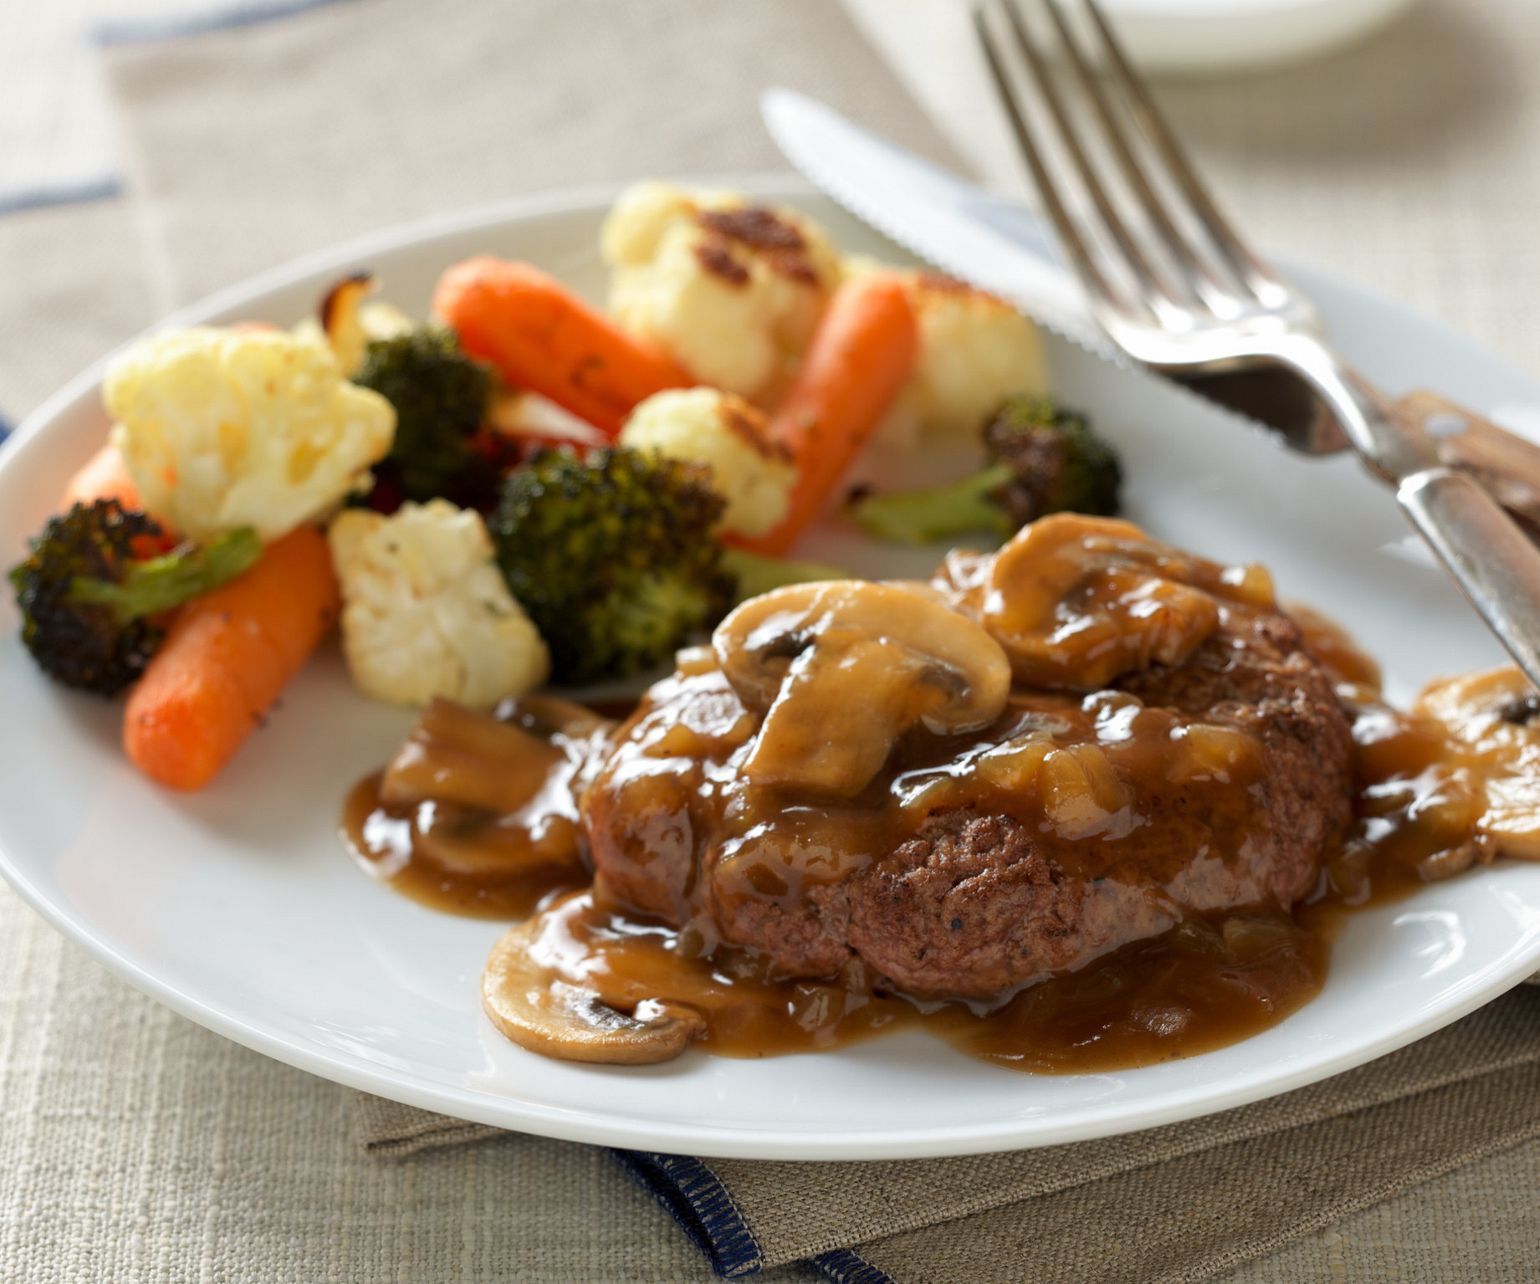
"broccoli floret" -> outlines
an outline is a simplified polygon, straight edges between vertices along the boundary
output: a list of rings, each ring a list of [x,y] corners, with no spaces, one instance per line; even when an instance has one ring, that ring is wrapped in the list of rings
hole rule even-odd
[[[1083,415],[1057,408],[1051,401],[1036,397],[1012,399],[984,425],[984,442],[991,460],[983,470],[960,481],[933,488],[869,496],[856,502],[850,511],[862,527],[879,538],[902,543],[924,543],[984,530],[1004,537],[1044,515],[1064,510],[1107,517],[1118,513],[1122,470],[1114,448],[1094,433]]]
[[[396,410],[397,422],[391,452],[378,470],[382,487],[399,493],[399,499],[422,501],[439,496],[461,499],[487,475],[489,461],[477,442],[493,391],[489,369],[463,352],[453,331],[430,325],[393,337],[371,341],[366,348],[363,364],[352,380],[383,395]]]
[[[163,546],[163,529],[145,513],[124,509],[116,500],[102,500],[74,506],[65,514],[52,518],[31,544],[30,555],[9,572],[23,621],[22,640],[44,672],[64,685],[112,696],[137,679],[162,642],[165,632],[155,617],[245,571],[260,555],[261,543],[252,527],[224,533],[205,545],[184,545],[166,553],[144,557],[145,547]]]
[[[1015,529],[1050,513],[1065,511],[1111,517],[1119,512],[1122,469],[1115,449],[1093,431],[1084,415],[1057,407],[1045,397],[1011,400],[985,425],[985,443],[996,459],[1011,470],[1011,481],[999,497]]]
[[[625,675],[661,662],[693,632],[719,618],[733,600],[734,578],[723,569],[721,547],[713,534],[725,504],[696,467],[647,452],[616,448],[593,452],[584,460],[565,450],[544,450],[504,480],[500,503],[490,525],[500,565],[512,593],[536,625],[550,649],[555,680],[575,685]]]

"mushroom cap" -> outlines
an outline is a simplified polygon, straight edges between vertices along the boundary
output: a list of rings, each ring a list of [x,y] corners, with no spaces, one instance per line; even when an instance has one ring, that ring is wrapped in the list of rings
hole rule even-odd
[[[864,581],[825,581],[786,586],[739,605],[713,633],[713,649],[728,681],[747,706],[763,711],[774,702],[795,659],[808,649],[834,645],[843,650],[860,643],[886,643],[908,653],[954,696],[925,720],[937,732],[973,730],[986,725],[1001,713],[1010,689],[1010,670],[1001,647],[980,625],[953,608],[928,586]]]
[[[499,1031],[519,1046],[552,1058],[591,1063],[622,1064],[652,1064],[673,1059],[705,1031],[705,1018],[693,1008],[663,1000],[644,1000],[629,1014],[608,1005],[595,991],[565,980],[540,961],[539,939],[546,924],[541,914],[508,930],[493,948],[482,976],[483,1008]]]
[[[1161,544],[1127,521],[1059,512],[1024,527],[988,562],[984,574],[961,568],[971,579],[960,586],[975,599],[983,624],[1004,645],[1019,679],[1030,685],[1093,691],[1152,663],[1180,666],[1219,625],[1223,604],[1270,610],[1274,605],[1271,581],[1260,567],[1226,567]]]
[[[1515,666],[1502,667],[1436,682],[1421,694],[1415,708],[1442,721],[1486,791],[1486,808],[1478,829],[1495,843],[1500,854],[1515,859],[1540,860],[1540,694]]]
[[[745,705],[766,714],[744,772],[755,783],[798,784],[845,796],[859,791],[882,766],[898,737],[918,722],[937,735],[959,733],[987,727],[1005,709],[1012,675],[1003,649],[982,627],[931,590],[862,581],[829,581],[787,586],[744,603],[725,619],[713,635],[713,648],[724,675]]]

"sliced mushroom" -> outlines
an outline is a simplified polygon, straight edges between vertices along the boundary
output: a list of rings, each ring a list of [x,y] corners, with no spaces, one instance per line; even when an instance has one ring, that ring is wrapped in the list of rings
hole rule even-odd
[[[430,799],[502,813],[513,812],[532,801],[566,759],[560,748],[520,726],[441,698],[426,706],[419,721],[387,767],[381,785],[381,800],[391,805],[409,805]]]
[[[1026,526],[994,558],[986,579],[971,588],[970,599],[988,631],[1002,643],[1020,680],[1030,685],[1094,690],[1153,663],[1179,666],[1215,630],[1220,618],[1222,601],[1263,609],[1273,607],[1272,583],[1260,567],[1228,567],[1193,557],[1153,540],[1127,521],[1057,513]]]
[[[743,603],[722,622],[713,635],[713,647],[726,678],[746,706],[765,715],[744,767],[745,777],[755,784],[795,785],[842,797],[858,793],[880,770],[898,738],[917,723],[936,734],[962,733],[986,727],[1002,713],[1010,690],[1010,666],[1000,645],[977,623],[946,605],[937,595],[893,585],[855,581],[831,581],[788,586]]]
[[[1507,666],[1435,683],[1421,693],[1416,710],[1432,715],[1445,725],[1485,788],[1488,803],[1478,829],[1495,843],[1500,854],[1517,859],[1540,860],[1540,695],[1516,667]]]
[[[492,951],[483,975],[482,1000],[487,1015],[505,1036],[523,1048],[557,1059],[605,1064],[650,1064],[674,1059],[705,1030],[705,1018],[693,1008],[663,1000],[642,1000],[629,1014],[607,1004],[596,991],[563,979],[540,960],[540,937],[546,925],[545,915],[538,915],[506,932]]]

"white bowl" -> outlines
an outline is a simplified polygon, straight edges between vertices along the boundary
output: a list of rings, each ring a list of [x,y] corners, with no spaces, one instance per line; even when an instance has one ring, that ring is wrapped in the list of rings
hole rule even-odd
[[[1133,57],[1144,71],[1217,75],[1284,64],[1322,54],[1367,36],[1409,6],[1412,0],[1100,0]]]

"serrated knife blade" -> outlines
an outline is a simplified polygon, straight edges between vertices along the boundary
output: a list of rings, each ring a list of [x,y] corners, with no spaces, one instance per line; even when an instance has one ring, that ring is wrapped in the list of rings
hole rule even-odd
[[[785,88],[770,88],[761,97],[761,116],[772,138],[793,166],[827,196],[901,247],[952,276],[1003,297],[1050,330],[1111,362],[1161,378],[1160,373],[1137,367],[1114,346],[1091,314],[1079,283],[1062,258],[1051,230],[1036,214],[1018,202],[991,193],[861,127],[821,102]],[[1289,430],[1302,421],[1319,424],[1331,415],[1302,381],[1289,374],[1263,371],[1191,381],[1169,380],[1234,413],[1275,430]]]
[[[1108,358],[1118,355],[1088,310],[1080,286],[1065,265],[1047,225],[1022,205],[992,194],[862,128],[824,104],[788,89],[770,88],[761,96],[761,118],[786,158],[821,191],[894,242],[951,275],[1002,296],[1061,335]]]

